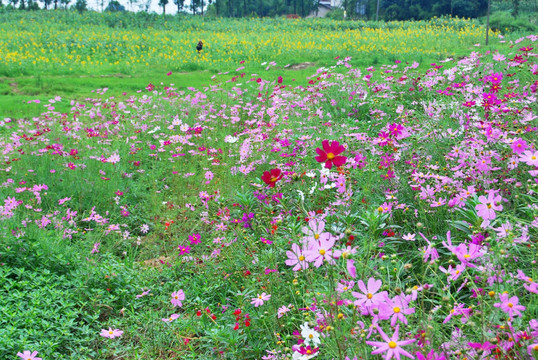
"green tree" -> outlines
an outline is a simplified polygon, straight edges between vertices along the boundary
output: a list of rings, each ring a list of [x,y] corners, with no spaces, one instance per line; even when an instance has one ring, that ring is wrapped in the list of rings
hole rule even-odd
[[[169,2],[169,0],[159,0],[159,1],[158,5],[162,7],[163,11],[163,16],[165,13],[166,6]]]
[[[125,11],[125,7],[118,2],[117,0],[111,0],[108,5],[104,11],[109,12],[121,12]]]
[[[78,11],[78,12],[82,14],[85,11],[87,11],[87,4],[86,0],[76,0],[76,2],[74,6],[74,9]]]
[[[174,3],[177,7],[177,12],[178,14],[183,10],[184,6],[184,4],[185,0],[174,0]]]

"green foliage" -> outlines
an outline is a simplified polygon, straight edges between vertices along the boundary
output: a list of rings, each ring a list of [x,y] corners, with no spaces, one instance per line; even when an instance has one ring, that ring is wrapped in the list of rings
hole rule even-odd
[[[75,10],[76,10],[80,13],[84,13],[83,12],[88,10],[87,7],[87,1],[85,0],[76,0],[76,2],[74,6],[73,6]]]
[[[496,30],[503,32],[534,32],[538,31],[538,21],[536,16],[528,15],[521,15],[515,19],[510,12],[494,12],[490,17],[490,23],[491,29]]]

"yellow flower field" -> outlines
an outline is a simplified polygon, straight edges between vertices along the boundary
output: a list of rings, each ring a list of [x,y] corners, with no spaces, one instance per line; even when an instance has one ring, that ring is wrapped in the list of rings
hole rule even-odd
[[[37,16],[14,14],[1,14],[0,33],[5,34],[0,40],[0,74],[11,76],[40,73],[60,74],[79,73],[103,73],[112,72],[133,73],[147,67],[189,71],[203,69],[229,70],[243,60],[250,63],[258,63],[275,60],[281,65],[303,61],[317,61],[342,56],[372,60],[374,58],[406,61],[425,58],[443,58],[454,54],[455,49],[464,49],[475,43],[483,41],[484,29],[478,26],[476,21],[461,19],[435,19],[423,22],[400,22],[384,23],[348,22],[320,19],[231,19],[169,18],[165,19],[154,17],[151,22],[136,23],[137,15],[88,13],[81,15],[69,12],[50,13]],[[197,53],[195,46],[200,39],[205,43],[201,54]]]

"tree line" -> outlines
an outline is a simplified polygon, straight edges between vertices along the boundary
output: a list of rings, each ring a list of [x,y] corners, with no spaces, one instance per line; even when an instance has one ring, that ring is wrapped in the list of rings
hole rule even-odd
[[[488,7],[488,2],[510,4],[514,15],[517,15],[522,2],[536,4],[537,0],[337,0],[338,5],[332,15],[352,19],[379,20],[391,21],[396,20],[423,20],[446,15],[475,18],[485,15]],[[152,1],[156,1],[162,9],[162,13],[166,14],[166,6],[173,3],[177,8],[177,14],[204,15],[234,18],[241,17],[256,17],[295,16],[304,17],[310,15],[317,14],[328,0],[127,0],[131,11],[138,4],[142,10],[148,12]],[[0,7],[6,7],[10,9],[29,10],[65,9],[70,8],[82,12],[87,10],[87,0],[0,0]],[[101,0],[101,11],[127,11],[125,7],[116,0]],[[8,1],[5,5],[1,1]]]

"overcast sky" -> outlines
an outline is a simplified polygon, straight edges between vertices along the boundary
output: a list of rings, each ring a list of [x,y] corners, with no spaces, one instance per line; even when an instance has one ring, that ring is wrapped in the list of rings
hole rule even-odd
[[[128,0],[118,0],[127,10],[132,11],[138,11],[144,9],[147,2],[150,1],[151,3],[149,10],[149,12],[155,12],[162,15],[162,8],[158,4],[159,0],[135,0],[133,3],[133,8],[132,10]],[[88,6],[90,9],[101,11],[101,0],[87,0]],[[169,0],[169,2],[166,8],[166,14],[176,14],[177,10],[177,5],[174,4],[173,0]],[[190,0],[185,0],[185,9],[190,5]],[[110,0],[104,0],[104,7],[106,8]]]

